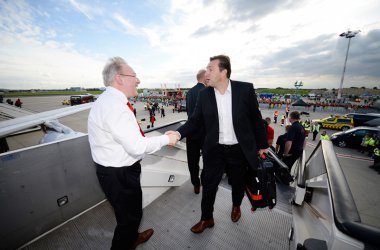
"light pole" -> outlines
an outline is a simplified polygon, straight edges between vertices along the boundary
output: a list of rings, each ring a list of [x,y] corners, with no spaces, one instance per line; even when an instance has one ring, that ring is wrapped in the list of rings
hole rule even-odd
[[[298,91],[297,90],[301,87],[303,86],[303,82],[301,81],[298,82],[297,80],[294,84],[294,85],[296,89],[296,95]]]
[[[348,30],[347,32],[344,32],[339,36],[344,37],[349,39],[348,44],[345,60],[344,65],[343,71],[339,88],[338,93],[337,99],[341,99],[342,95],[342,90],[344,78],[344,76],[346,68],[346,64],[347,62],[351,38],[355,37],[359,32],[361,32],[360,30],[352,31]]]

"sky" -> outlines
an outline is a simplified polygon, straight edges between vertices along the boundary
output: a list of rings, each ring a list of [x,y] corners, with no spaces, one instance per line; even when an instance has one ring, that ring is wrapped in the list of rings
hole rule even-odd
[[[351,41],[343,87],[380,87],[380,9],[380,0],[212,0],[208,1],[186,0],[126,0],[122,1],[104,0],[0,0],[0,89],[57,89],[74,87],[95,88],[103,87],[102,70],[108,59],[115,56],[123,57],[135,71],[141,82],[139,88],[187,88],[196,84],[196,72],[206,67],[211,56],[222,54],[230,56],[232,68],[231,79],[252,82],[256,88],[294,88],[295,81],[302,81],[305,88],[339,88],[349,39],[338,35],[348,30],[361,30]]]

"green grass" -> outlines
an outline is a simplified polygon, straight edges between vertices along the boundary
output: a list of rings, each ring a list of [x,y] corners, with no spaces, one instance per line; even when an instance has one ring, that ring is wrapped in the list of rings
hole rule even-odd
[[[38,92],[7,92],[3,94],[4,98],[7,97],[12,97],[31,96],[45,96],[64,95],[80,95],[88,93],[95,95],[98,95],[102,93],[102,91],[40,91]]]
[[[34,92],[26,91],[17,92],[17,91],[8,92],[4,92],[3,94],[4,98],[9,97],[35,96],[45,96],[64,95],[68,96],[73,95],[79,95],[89,93],[96,95],[98,95],[102,93],[102,91],[86,90],[88,91],[67,91],[63,90],[61,91],[38,91]],[[306,95],[312,90],[304,89],[298,89],[300,90],[292,89],[286,89],[280,88],[272,89],[266,88],[260,89],[256,89],[257,94],[258,93],[270,93],[282,95],[287,94],[295,94]],[[142,89],[139,89],[139,93],[143,91]]]

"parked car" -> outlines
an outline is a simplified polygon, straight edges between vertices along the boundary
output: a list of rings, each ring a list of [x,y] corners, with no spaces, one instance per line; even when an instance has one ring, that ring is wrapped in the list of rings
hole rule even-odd
[[[354,123],[354,126],[376,126],[380,125],[380,114],[378,113],[350,113],[345,116],[352,118]]]
[[[380,137],[380,128],[378,127],[372,127],[360,126],[341,132],[335,133],[331,136],[331,140],[335,146],[344,147],[358,148],[360,145],[364,136],[367,134],[372,134],[370,135],[376,134]]]
[[[321,128],[335,129],[342,130],[344,131],[353,127],[354,126],[353,119],[346,116],[332,116],[318,120],[313,120],[313,122],[316,122],[320,124]]]

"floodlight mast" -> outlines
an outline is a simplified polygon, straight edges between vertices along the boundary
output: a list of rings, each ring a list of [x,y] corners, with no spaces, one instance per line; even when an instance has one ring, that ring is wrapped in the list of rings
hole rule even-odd
[[[346,54],[343,71],[339,88],[338,93],[337,99],[341,99],[342,97],[342,92],[343,86],[344,76],[346,69],[346,64],[347,62],[351,38],[355,37],[359,32],[361,32],[360,30],[352,31],[348,30],[347,32],[344,32],[340,34],[340,37],[344,37],[349,39]]]

